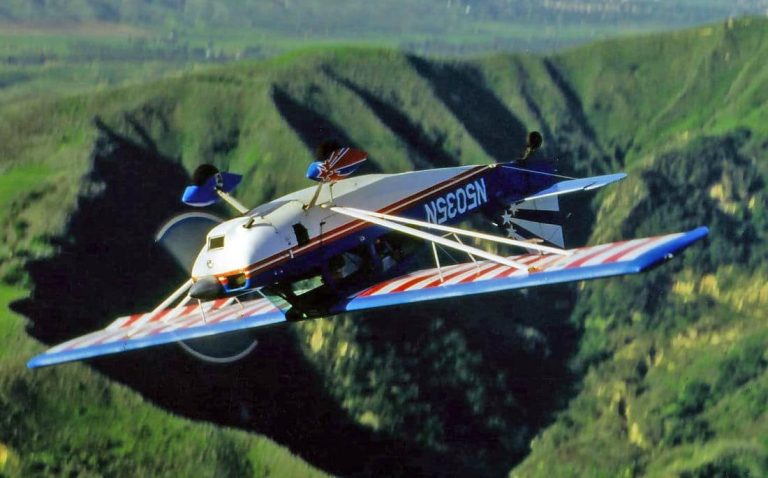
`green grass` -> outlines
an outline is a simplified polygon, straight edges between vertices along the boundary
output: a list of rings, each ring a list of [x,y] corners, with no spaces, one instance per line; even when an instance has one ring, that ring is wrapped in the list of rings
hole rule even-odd
[[[290,5],[298,13],[290,15],[278,8],[259,5],[252,6],[199,4],[185,8],[184,12],[168,11],[166,6],[143,7],[141,21],[133,4],[112,5],[117,10],[125,11],[117,23],[112,23],[87,5],[79,9],[64,5],[50,6],[47,12],[21,4],[10,6],[0,14],[27,21],[8,20],[0,25],[0,105],[42,94],[75,93],[95,87],[102,88],[133,81],[144,81],[219,61],[230,61],[241,58],[265,58],[304,48],[332,48],[348,45],[393,48],[436,55],[475,55],[491,51],[549,51],[600,39],[662,31],[678,25],[680,20],[669,21],[661,12],[658,18],[626,17],[614,22],[563,16],[554,11],[536,12],[536,7],[525,17],[509,12],[503,4],[496,13],[463,14],[459,4],[450,9],[441,4],[420,5],[405,1],[372,12],[342,3],[338,8],[325,8],[307,1],[307,8]],[[32,18],[49,16],[53,18],[36,23]],[[409,21],[391,21],[397,15]],[[498,11],[505,11],[506,17],[499,17]]]
[[[50,257],[56,251],[38,247],[63,230],[80,194],[93,191],[79,181],[91,170],[90,156],[98,134],[91,120],[97,114],[118,134],[144,145],[129,118],[142,126],[162,155],[179,161],[189,172],[202,161],[246,175],[237,197],[251,205],[307,185],[302,175],[317,141],[338,134],[370,153],[371,162],[384,172],[435,166],[435,159],[445,155],[462,165],[516,157],[527,128],[545,132],[545,155],[558,157],[561,172],[581,174],[629,169],[631,178],[596,197],[593,242],[673,231],[705,223],[713,228],[712,238],[661,269],[635,278],[595,282],[580,288],[579,304],[570,319],[583,334],[572,367],[584,377],[573,394],[562,398],[563,409],[537,439],[528,458],[513,472],[519,476],[670,476],[731,467],[761,475],[765,467],[765,378],[759,350],[766,340],[763,259],[767,225],[765,190],[767,45],[765,20],[746,20],[670,34],[604,42],[551,56],[503,55],[465,60],[416,60],[400,52],[370,47],[303,47],[273,59],[204,68],[140,84],[109,86],[63,98],[16,101],[0,113],[0,157],[5,162],[0,184],[4,202],[15,204],[11,222],[3,224],[5,253],[21,268],[27,259]],[[296,330],[296,339],[344,411],[356,422],[431,451],[438,450],[484,467],[525,449],[528,438],[510,385],[518,370],[510,365],[505,376],[496,375],[482,348],[470,339],[489,338],[456,319],[443,327],[440,318],[421,316],[393,332],[388,321],[341,320],[312,323]],[[146,470],[167,475],[135,438],[144,432],[112,408],[125,404],[152,433],[152,444],[170,454],[199,453],[205,456],[240,456],[205,466],[289,468],[292,458],[281,452],[261,463],[261,439],[179,421],[147,405],[131,392],[111,385],[81,365],[27,376],[22,361],[38,351],[16,318],[4,318],[13,350],[0,361],[9,378],[0,384],[0,396],[10,396],[17,379],[39,418],[29,422],[29,430],[48,429],[44,419],[73,428],[56,438],[93,454],[70,464],[50,442],[1,437],[25,466],[87,466],[101,455],[119,457],[128,452],[144,457]],[[454,397],[472,429],[505,444],[490,458],[481,446],[463,444],[443,407],[446,396]],[[87,437],[95,422],[113,422],[128,429],[127,436],[98,435],[100,443]],[[173,443],[187,426],[191,436],[210,438],[208,449],[183,440],[178,448]],[[698,411],[695,390],[704,383],[713,395]],[[508,315],[488,317],[489,324],[509,324]],[[48,393],[64,397],[62,405],[46,402]],[[78,401],[92,406],[92,412],[72,408]],[[111,440],[121,442],[106,450],[97,444]],[[167,465],[189,470],[182,459]],[[82,393],[67,383],[85,383]],[[751,137],[733,131],[749,127]],[[654,294],[663,302],[651,308]]]
[[[763,18],[744,18],[732,22],[667,34],[599,43],[557,55],[558,64],[581,98],[584,109],[605,143],[629,149],[629,160],[668,145],[674,148],[701,134],[721,134],[741,126],[750,128],[761,135],[766,134],[764,112],[766,83],[765,62],[768,57],[768,39]]]
[[[603,238],[618,234],[634,236],[647,234],[666,223],[675,224],[678,230],[704,223],[712,228],[707,242],[689,249],[679,260],[640,277],[585,284],[573,319],[581,324],[584,335],[573,367],[586,373],[579,390],[551,427],[541,433],[533,443],[531,454],[511,474],[518,476],[764,476],[768,470],[768,415],[764,406],[768,391],[768,363],[765,352],[768,330],[764,318],[767,307],[764,239],[768,233],[763,212],[755,207],[765,202],[764,179],[755,171],[753,162],[747,156],[748,140],[737,132],[726,138],[695,139],[683,147],[636,168],[635,175],[607,196],[599,211],[595,237]],[[754,194],[754,199],[736,199]]]
[[[14,167],[0,174],[0,204],[6,205],[17,195],[41,185],[51,176],[51,171],[48,166],[40,164],[35,165],[33,164]]]
[[[31,350],[19,350],[18,344],[24,333],[20,318],[11,314],[8,308],[9,304],[13,301],[23,298],[27,293],[24,289],[0,284],[0,342],[3,346],[0,350],[0,363],[6,363],[7,358],[12,357],[20,357],[25,353],[29,353]]]

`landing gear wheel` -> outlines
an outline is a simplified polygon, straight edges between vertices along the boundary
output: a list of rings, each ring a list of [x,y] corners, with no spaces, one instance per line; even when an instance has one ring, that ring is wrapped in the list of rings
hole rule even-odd
[[[289,322],[296,322],[304,320],[308,318],[304,313],[298,310],[294,306],[285,313],[286,319]]]
[[[192,183],[197,186],[201,186],[205,184],[208,179],[215,175],[219,173],[219,169],[210,164],[202,164],[195,169],[192,176]]]

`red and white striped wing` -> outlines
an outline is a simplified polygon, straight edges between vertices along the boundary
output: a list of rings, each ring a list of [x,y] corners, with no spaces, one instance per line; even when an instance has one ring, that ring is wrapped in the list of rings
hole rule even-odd
[[[116,353],[190,339],[225,333],[248,328],[261,327],[285,321],[284,314],[264,298],[242,302],[238,302],[233,299],[223,299],[199,305],[195,303],[176,309],[168,309],[155,313],[136,314],[119,318],[104,329],[71,340],[56,346],[29,361],[28,367],[33,368]]]
[[[707,227],[701,227],[688,232],[610,243],[576,249],[568,256],[553,254],[527,254],[515,256],[510,258],[529,267],[529,272],[488,261],[471,262],[435,269],[422,270],[381,283],[355,294],[338,307],[337,311],[354,311],[394,305],[545,285],[641,272],[670,258],[679,251],[707,235]]]
[[[670,258],[674,254],[707,235],[707,227],[701,227],[688,232],[599,245],[577,249],[567,256],[552,254],[526,254],[512,257],[515,261],[527,265],[531,270],[525,271],[487,261],[443,267],[442,273],[436,269],[423,270],[381,283],[355,294],[333,309],[330,313],[371,309],[379,307],[462,296],[641,272]],[[264,298],[236,303],[232,298],[217,301],[164,310],[157,313],[136,314],[118,319],[104,329],[63,343],[30,360],[28,366],[32,368],[83,359],[245,329],[266,326],[286,321],[284,314]]]

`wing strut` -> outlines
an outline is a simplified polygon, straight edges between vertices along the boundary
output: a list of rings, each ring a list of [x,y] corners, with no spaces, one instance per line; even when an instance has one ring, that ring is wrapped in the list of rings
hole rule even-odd
[[[173,303],[177,300],[188,291],[191,287],[193,283],[192,279],[190,278],[178,289],[174,292],[154,309],[149,314],[153,316],[163,310],[169,307]]]
[[[343,209],[349,212],[368,215],[374,217],[398,223],[414,225],[440,231],[452,233],[456,235],[462,235],[504,244],[535,250],[544,253],[550,253],[568,256],[573,252],[553,247],[541,245],[535,243],[505,238],[493,235],[446,226],[423,221],[353,208],[347,207],[332,207],[333,210],[339,209]]]
[[[439,276],[441,282],[445,281],[444,280],[437,250],[436,244],[433,242],[431,242],[431,246],[436,266]]]
[[[180,287],[150,312],[148,316],[153,317],[169,307],[189,290],[193,283],[192,279],[190,278]],[[191,298],[188,294],[187,296],[172,309],[170,314],[162,318],[162,322],[165,322],[169,316],[174,316],[177,311],[181,309],[181,307],[188,303]],[[139,330],[128,332],[127,337],[129,338]]]
[[[482,250],[471,246],[461,244],[455,241],[400,224],[391,220],[392,216],[387,216],[387,219],[377,217],[379,214],[352,208],[333,206],[329,208],[335,212],[372,223],[381,226],[438,244],[480,257],[484,258],[493,262],[514,268],[519,270],[528,271],[528,267],[518,262]]]

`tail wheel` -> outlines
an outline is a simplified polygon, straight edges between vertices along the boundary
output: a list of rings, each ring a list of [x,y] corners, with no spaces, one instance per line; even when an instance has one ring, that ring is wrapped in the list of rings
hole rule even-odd
[[[197,167],[193,173],[192,178],[192,183],[197,186],[201,186],[205,184],[208,179],[220,172],[214,165],[208,164],[202,164]]]

